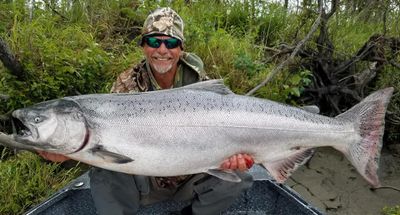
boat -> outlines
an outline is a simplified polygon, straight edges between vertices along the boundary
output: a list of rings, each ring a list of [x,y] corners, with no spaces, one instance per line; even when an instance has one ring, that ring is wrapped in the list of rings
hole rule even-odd
[[[297,193],[292,189],[286,185],[277,183],[271,178],[266,170],[258,165],[254,165],[249,172],[253,175],[254,183],[252,187],[241,195],[232,206],[223,212],[222,215],[277,215],[322,215],[322,212],[308,203]],[[96,210],[91,196],[90,187],[90,179],[87,172],[86,172],[55,193],[46,200],[25,213],[27,215],[96,215]],[[140,208],[137,215],[166,215],[173,211],[178,211],[187,205],[183,203],[170,200],[161,202]]]

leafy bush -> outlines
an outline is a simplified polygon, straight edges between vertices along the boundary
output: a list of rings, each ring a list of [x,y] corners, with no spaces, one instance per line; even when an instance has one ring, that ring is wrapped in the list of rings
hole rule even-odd
[[[23,94],[25,96],[21,98],[21,103],[27,103],[40,101],[67,95],[73,95],[78,92],[83,93],[97,92],[102,90],[103,83],[96,80],[104,80],[106,75],[105,70],[109,61],[109,57],[105,51],[101,49],[89,32],[85,32],[81,26],[62,26],[56,27],[54,21],[47,18],[38,19],[29,24],[20,23],[13,32],[11,43],[13,45],[15,53],[20,56],[20,60],[23,64],[27,74],[26,80],[22,83],[18,83],[19,87],[12,87],[20,92],[19,93],[9,92],[9,95]],[[6,76],[2,82],[2,89],[11,89],[4,85],[17,82],[12,76]]]
[[[51,19],[47,18],[39,18],[31,23],[19,23],[15,26],[11,36],[7,39],[14,49],[14,52],[19,56],[26,72],[26,76],[25,80],[17,80],[17,78],[4,70],[0,70],[0,92],[11,96],[7,104],[1,104],[1,110],[10,110],[42,101],[72,95],[94,93],[107,92],[115,75],[114,71],[120,72],[129,65],[129,55],[125,55],[115,56],[113,52],[106,52],[101,45],[97,43],[91,32],[86,30],[86,26],[74,25],[58,25],[56,19]],[[130,49],[130,45],[121,45],[122,49]]]
[[[386,131],[385,134],[386,140],[390,143],[397,143],[400,138],[400,94],[395,92],[392,98],[388,108],[389,112],[388,114],[389,122],[385,127]],[[390,86],[392,86],[396,89],[400,89],[400,75],[396,75],[399,70],[395,68],[390,67],[386,67],[379,75],[376,82],[375,90]]]

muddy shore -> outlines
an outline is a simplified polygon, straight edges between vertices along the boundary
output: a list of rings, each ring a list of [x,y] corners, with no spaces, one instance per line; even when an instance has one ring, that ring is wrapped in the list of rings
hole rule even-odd
[[[381,214],[383,207],[388,206],[392,207],[396,205],[400,205],[400,192],[392,189],[386,189],[370,190],[371,186],[360,176],[354,168],[341,153],[329,148],[319,148],[316,152],[312,159],[304,166],[298,169],[286,183],[289,186],[297,192],[307,201],[321,211],[329,215],[377,215]],[[379,174],[382,186],[391,186],[400,188],[400,154],[397,147],[390,149],[383,149],[381,154]]]

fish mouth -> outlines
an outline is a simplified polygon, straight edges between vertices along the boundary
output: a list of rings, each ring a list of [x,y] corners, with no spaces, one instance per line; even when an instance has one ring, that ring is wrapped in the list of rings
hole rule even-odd
[[[13,131],[14,137],[20,139],[33,139],[33,133],[31,128],[28,127],[30,126],[25,125],[21,120],[15,117],[12,117],[12,121]]]

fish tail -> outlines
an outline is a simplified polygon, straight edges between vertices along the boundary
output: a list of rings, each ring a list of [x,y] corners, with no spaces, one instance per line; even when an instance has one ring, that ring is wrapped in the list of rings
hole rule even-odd
[[[393,91],[393,88],[386,88],[375,92],[364,99],[359,103],[347,111],[337,116],[336,118],[346,120],[350,120],[355,123],[355,127],[360,136],[360,139],[344,148],[337,148],[345,154],[347,158],[356,168],[361,175],[374,187],[379,187],[380,185],[379,179],[377,174],[384,130],[385,118],[385,113]]]

